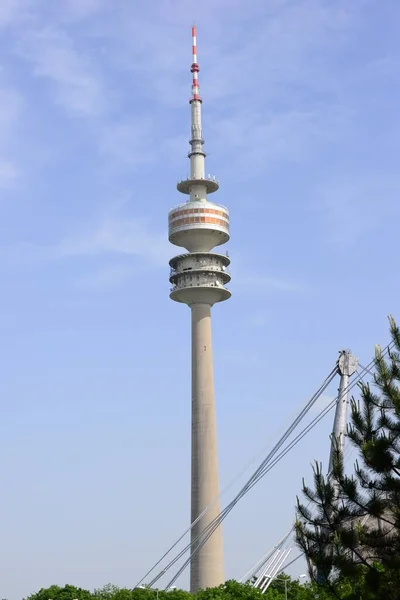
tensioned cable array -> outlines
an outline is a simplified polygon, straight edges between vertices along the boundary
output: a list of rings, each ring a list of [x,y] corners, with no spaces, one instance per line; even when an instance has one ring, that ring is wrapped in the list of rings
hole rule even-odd
[[[330,373],[317,391],[306,404],[299,414],[280,439],[273,449],[264,460],[247,483],[245,487],[248,485],[274,455],[284,443],[311,408],[329,385],[337,373],[337,364]],[[218,520],[218,525],[220,519],[225,517],[239,500],[239,495],[243,494],[244,488],[243,488],[236,497],[207,527],[172,560],[166,566],[148,585],[153,586],[191,547],[212,527],[212,532],[216,529],[213,526]],[[207,511],[210,505],[209,505],[180,537],[145,575],[138,583],[137,586],[141,584],[146,578],[162,561],[192,528]],[[196,551],[202,547],[197,545]]]
[[[335,405],[338,399],[338,396],[309,423],[275,458],[271,464],[268,464],[305,415],[310,409],[332,380],[338,371],[336,367],[327,378],[321,387],[308,403],[259,467],[253,475],[234,499],[195,539],[192,544],[188,544],[166,568],[160,575],[161,576],[171,568],[176,561],[180,559],[187,550],[191,548],[191,555],[184,563],[169,583],[168,582],[167,588],[173,584],[188,566],[191,560],[191,556],[201,548],[208,540],[217,528],[231,511],[240,499],[262,478],[310,431],[326,416]],[[350,391],[365,375],[358,374],[356,378],[347,387],[346,392]],[[373,359],[365,370],[365,372],[374,364]],[[159,578],[159,576],[152,581],[152,586]],[[193,547],[196,542],[200,542],[198,544]],[[386,353],[390,345],[385,350]]]
[[[307,403],[296,418],[240,491],[221,513],[189,544],[184,547],[148,585],[152,586],[191,548],[191,556],[186,560],[166,587],[166,589],[172,586],[189,564],[193,555],[199,551],[226,517],[245,494],[261,479],[310,431],[327,415],[337,402],[338,396],[313,419],[276,457],[275,455],[325,390],[331,382],[337,373],[337,364],[328,376],[318,390]],[[208,506],[203,512],[145,575],[137,585],[140,585],[143,581],[177,545],[188,531],[193,527],[208,509]],[[365,375],[369,368],[374,365],[373,359],[364,370],[364,374],[359,374],[347,387],[346,392],[351,390]],[[387,353],[392,344],[389,344],[384,350],[383,354]]]
[[[337,366],[335,366],[318,390],[306,404],[290,427],[285,432],[282,437],[286,438],[281,442],[284,442],[300,421],[307,413],[308,411],[318,399],[337,373]],[[136,585],[137,588],[170,553],[207,512],[212,505],[221,497],[222,493],[214,499],[190,525],[174,543],[169,548],[142,578]],[[192,544],[188,544],[171,562],[167,564],[165,568],[151,581],[149,585],[153,585],[185,554]],[[254,461],[253,457],[245,466],[233,479],[226,487],[223,492],[227,491],[232,485],[247,469]],[[205,529],[193,540],[193,544],[204,534]],[[221,512],[217,518],[222,514]],[[209,525],[211,527],[212,521]]]
[[[142,578],[137,584],[136,587],[140,586],[148,576],[168,555],[191,530],[206,513],[212,505],[222,497],[232,486],[248,469],[255,461],[261,453],[265,452],[265,446],[255,454],[232,479],[223,489],[217,497],[208,505],[204,509],[199,515],[188,527],[174,543],[168,549],[153,566]],[[162,570],[161,574],[164,574],[167,570],[168,566]],[[279,431],[283,430],[282,426]]]
[[[343,390],[346,394],[349,391],[363,379],[368,374],[373,376],[371,369],[374,363],[374,359],[365,367],[359,364],[362,373],[357,373],[357,378]],[[266,562],[271,554],[271,551],[255,564],[246,574],[241,581],[248,580],[249,576],[255,575]],[[335,398],[320,414],[317,418],[318,420],[314,423],[313,427],[332,409],[338,398]],[[294,525],[290,530],[280,541],[275,547],[280,549],[294,531]],[[278,570],[277,574],[281,573],[282,571],[302,557],[304,555],[300,554],[299,555],[284,565]],[[348,460],[354,449],[347,446],[344,452],[344,458]],[[393,345],[393,341],[384,348],[381,356],[385,356],[390,350]],[[299,438],[296,442],[297,444],[302,438],[308,432],[304,430],[299,434]],[[291,449],[292,445],[285,450],[285,454]],[[269,467],[271,468],[276,464],[275,463]],[[311,500],[307,505],[308,507],[311,503]],[[279,462],[278,457],[275,462]],[[281,458],[283,458],[283,452]]]
[[[196,552],[205,544],[217,528],[243,496],[274,466],[325,416],[334,405],[337,399],[336,398],[315,418],[311,422],[306,428],[302,430],[290,444],[282,450],[278,456],[275,455],[297,426],[329,385],[337,373],[337,365],[336,365],[319,389],[313,396],[281,438],[245,485],[231,502],[195,539],[192,544],[188,544],[166,567],[158,576],[153,579],[150,585],[153,585],[191,548],[191,556],[186,560],[170,582],[167,587],[170,587],[179,577],[189,564],[192,556]],[[272,464],[268,463],[275,457]]]
[[[191,554],[168,584],[166,589],[173,585],[190,563],[192,556],[200,550],[219,526],[240,500],[264,475],[269,462],[280,448],[290,436],[301,421],[309,411],[331,382],[337,373],[337,364],[330,373],[318,390],[307,403],[293,422],[289,427],[245,485],[223,511],[206,527],[201,531],[199,535],[180,552],[167,567],[166,571],[190,549]],[[160,578],[158,577],[150,584],[153,585]]]
[[[276,550],[280,550],[284,545],[292,534],[294,530],[294,525],[288,532],[278,543],[274,545],[272,549],[254,564],[252,568],[240,579],[241,582],[245,582],[250,580],[250,578],[258,573],[268,561]],[[303,555],[299,554],[296,558],[285,564],[277,571],[277,575],[278,574],[291,565]],[[353,450],[347,446],[344,451],[344,459],[347,461]],[[307,508],[311,505],[311,501],[309,501],[306,506]]]
[[[199,535],[195,540],[184,549],[177,560],[190,548],[191,554],[168,584],[166,589],[173,585],[190,563],[192,554],[198,551],[205,544],[217,528],[243,496],[255,485],[309,432],[331,410],[337,401],[337,396],[315,419],[294,438],[294,440],[279,453],[269,465],[269,463],[279,449],[293,431],[301,419],[291,426],[287,431],[288,435],[284,434],[281,439],[253,475],[234,499],[220,514],[217,518],[208,525]],[[304,417],[318,398],[323,392],[336,374],[336,369],[333,376],[320,392],[302,416]],[[197,540],[200,540],[197,546],[191,547]]]

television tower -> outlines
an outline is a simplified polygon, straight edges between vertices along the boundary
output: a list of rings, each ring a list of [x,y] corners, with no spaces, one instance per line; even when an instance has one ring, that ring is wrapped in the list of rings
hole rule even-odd
[[[229,213],[226,208],[208,200],[207,195],[217,191],[220,186],[215,178],[205,174],[205,156],[201,117],[202,100],[199,94],[196,31],[196,27],[192,27],[192,95],[190,99],[191,117],[191,134],[189,155],[190,163],[190,176],[177,184],[178,191],[189,196],[187,201],[169,211],[169,241],[173,244],[184,248],[189,252],[181,254],[170,260],[171,299],[188,305],[191,310],[192,352],[192,436],[191,459],[191,524],[195,521],[208,505],[212,505],[191,530],[191,554],[190,589],[193,594],[199,589],[217,586],[224,582],[222,532],[220,525],[202,548],[195,552],[198,541],[194,542],[204,529],[220,513],[217,440],[212,352],[211,323],[211,308],[214,304],[229,299],[232,293],[225,286],[231,279],[227,271],[230,261],[227,255],[212,253],[213,248],[229,241]]]

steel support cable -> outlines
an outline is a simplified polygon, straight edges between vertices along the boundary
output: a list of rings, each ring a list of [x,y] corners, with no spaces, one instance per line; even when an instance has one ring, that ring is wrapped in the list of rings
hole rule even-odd
[[[299,555],[290,561],[290,562],[283,566],[282,567],[278,572],[277,575],[278,575],[282,572],[288,567],[295,563],[297,560],[303,556],[303,554],[299,554]]]
[[[251,489],[253,480],[258,477],[263,470],[279,449],[285,442],[304,417],[329,385],[337,373],[337,365],[334,367],[318,390],[307,403],[296,418],[258,468],[234,499],[218,516],[201,531],[196,538],[187,545],[151,582],[150,586],[154,585],[162,575],[170,569],[188,550],[192,548],[192,552],[191,556],[199,550],[209,538],[215,530],[243,496]],[[168,587],[170,587],[181,573],[180,569],[173,581],[169,583]],[[183,571],[191,559],[191,557],[183,564]],[[196,547],[195,543],[201,540],[200,544]],[[207,539],[203,539],[205,534]],[[193,553],[193,546],[195,546],[195,549]]]
[[[293,532],[294,530],[294,526],[292,526],[288,533],[283,537],[282,537],[278,543],[274,545],[272,550],[269,550],[267,554],[266,554],[259,560],[253,566],[242,578],[240,581],[244,581],[248,579],[249,575],[256,574],[272,553],[277,550],[280,550],[285,543]],[[347,446],[344,451],[344,459],[347,460],[351,452]],[[311,505],[311,501],[307,501],[306,508],[307,508]]]
[[[241,477],[254,462],[261,452],[265,451],[265,447],[259,451],[246,463],[242,469],[230,482],[214,500],[210,502],[200,514],[189,526],[175,542],[167,550],[161,557],[142,578],[136,585],[137,588],[150,574],[179,543],[185,536],[198,522],[208,511],[222,496],[234,484],[237,479]],[[337,373],[337,364],[334,369],[329,374],[317,392],[313,395],[311,399],[300,413],[301,415],[305,409],[307,413],[308,411],[307,407],[311,401],[313,405],[332,380]],[[188,547],[184,548],[175,561],[168,564],[160,573],[158,577],[152,580],[151,585],[152,585],[180,558],[187,550],[190,545],[192,545],[188,543]],[[190,543],[194,543],[197,539]],[[198,537],[204,533],[202,532]]]
[[[367,367],[363,367],[359,362],[359,367],[365,371],[366,371],[372,376],[375,374],[370,370],[371,369]]]
[[[367,367],[362,366],[359,362],[359,366],[362,370],[360,374],[357,370],[357,378],[352,381],[345,390],[346,393],[362,380],[368,374],[373,376],[374,375],[371,369],[374,363],[374,358],[368,365]],[[344,460],[348,461],[350,457],[354,450],[354,447],[349,448],[348,444],[344,451]],[[300,558],[304,554],[300,554],[294,559],[282,567],[282,569],[278,572],[282,572],[286,568],[291,565]],[[384,349],[381,356],[385,356],[390,350],[393,345],[393,342],[390,342]],[[292,526],[291,531],[282,539],[287,539],[294,530],[294,526]],[[309,501],[306,506],[308,507],[312,502]],[[328,477],[332,474],[328,473]],[[338,396],[335,400],[336,400],[340,397]]]
[[[277,455],[272,463],[268,465],[263,475],[267,473],[295,446],[301,441],[306,434],[310,431],[330,412],[337,402],[339,395],[329,403],[297,436]],[[345,392],[348,392],[364,378],[369,369],[367,368],[363,368],[365,374],[360,374],[345,388]],[[351,450],[346,453],[349,455]],[[259,481],[257,480],[253,485]],[[387,350],[383,355],[386,354]]]
[[[266,473],[282,459],[287,453],[290,450],[329,413],[336,404],[339,398],[339,395],[331,401],[298,435],[284,449],[267,468]],[[357,377],[345,388],[344,392],[347,393],[363,379],[367,373],[370,373],[370,368],[374,362],[373,360],[367,367],[362,367],[364,373],[357,374]],[[383,356],[390,350],[390,343],[386,348],[382,355]]]
[[[360,364],[359,365],[363,371],[360,374],[357,370],[357,377],[344,389],[345,393],[349,392],[357,384],[368,374],[373,375],[370,369],[374,362],[373,359],[366,368]],[[296,443],[287,447],[276,457],[274,462],[269,466],[267,472],[281,460],[286,453],[308,433],[305,428],[298,436],[299,439],[295,438]],[[339,398],[339,395],[322,411],[324,414],[320,413],[319,418],[313,425],[311,429],[333,408]],[[265,556],[246,574],[245,578],[250,573],[254,573],[259,570],[263,562],[265,562]],[[344,459],[348,460],[353,451],[353,448],[349,449],[349,446],[346,446],[344,452]],[[284,540],[285,542],[294,530],[294,525],[286,536],[274,547],[278,549]],[[281,569],[279,572],[283,571],[283,569],[292,564],[302,556],[302,554],[300,554]],[[392,345],[390,342],[381,355],[386,355]],[[307,507],[312,503],[309,500]]]
[[[275,550],[279,550],[282,546],[287,540],[294,531],[294,526],[292,526],[290,530],[271,550],[258,561],[253,566],[242,578],[240,581],[248,580],[249,576],[255,575]],[[349,446],[346,446],[344,452],[344,459],[347,461],[353,449],[349,450]],[[286,566],[289,566],[302,555],[300,554],[297,558],[286,564]],[[311,504],[311,500],[306,505],[307,509]],[[280,572],[286,567],[284,567],[278,572]]]
[[[200,514],[189,526],[175,542],[168,549],[161,557],[142,578],[136,585],[137,588],[147,577],[164,559],[179,543],[185,536],[198,522],[208,511],[212,505],[216,502],[253,463],[259,454],[261,452],[258,452],[231,481],[223,490]],[[330,383],[337,373],[337,365],[329,374],[318,390],[312,397],[296,418],[297,422],[301,414],[301,420]],[[204,530],[190,543],[163,569],[161,571],[158,576],[151,581],[149,585],[154,585],[159,578],[164,575],[187,550],[204,534]],[[287,429],[283,435],[287,435]],[[293,428],[293,424],[289,427]]]
[[[333,407],[337,401],[338,397],[337,397],[289,444],[275,459],[270,465],[267,465],[264,471],[258,475],[256,479],[252,481],[245,493],[252,487],[270,470],[320,421]],[[198,547],[194,548],[196,553],[208,540],[222,521],[229,513],[240,498],[235,498],[231,505],[228,506],[226,510],[222,512],[219,519],[218,518],[210,524],[211,531],[207,532],[207,527],[200,535],[202,536],[207,533],[206,537],[201,542]],[[171,582],[168,585],[168,587],[174,583],[190,562],[191,558],[189,558],[182,566]],[[352,386],[347,386],[346,392],[347,391],[356,384],[361,377],[357,377],[356,381],[352,382]]]
[[[170,569],[193,545],[208,532],[208,534],[195,549],[192,555],[198,551],[206,542],[212,534],[241,498],[252,487],[251,482],[258,474],[263,467],[267,465],[269,459],[273,458],[273,455],[286,440],[311,407],[324,391],[337,372],[337,365],[318,391],[309,402],[292,425],[283,436],[274,449],[275,451],[269,455],[243,489],[242,494],[239,492],[238,496],[205,529],[190,543],[162,570],[158,576],[153,579],[150,585],[152,585]],[[143,578],[140,584],[146,576],[152,572],[155,568],[169,553],[202,516],[207,509],[200,515],[177,541],[149,571]],[[168,587],[172,585],[190,562],[191,558],[189,558],[170,583]],[[334,405],[337,400],[336,397],[326,412],[324,411],[320,418],[315,420],[314,426],[325,416]],[[360,376],[347,388],[351,389],[362,377]],[[382,354],[385,354],[392,344],[391,342],[384,350]],[[290,450],[283,451],[281,458]],[[374,362],[373,359],[368,366],[372,366]],[[366,372],[368,368],[363,368]],[[302,437],[309,431],[307,430]]]
[[[163,574],[190,548],[201,538],[200,543],[193,549],[190,557],[186,560],[173,578],[168,584],[167,589],[175,582],[191,561],[192,556],[200,550],[225,518],[243,496],[274,466],[314,427],[327,415],[336,403],[340,395],[338,395],[293,441],[276,457],[271,466],[267,464],[272,451],[263,462],[249,481],[229,505],[188,545],[167,567],[162,574]],[[357,376],[352,382],[348,384],[344,391],[347,393],[364,378],[365,374],[374,363],[374,358],[365,369],[363,368],[364,374],[357,374]],[[314,396],[314,400],[306,412],[308,411],[330,382],[325,385],[330,376],[329,376],[320,389]],[[287,438],[286,433],[275,447],[277,451]],[[382,353],[382,357],[388,352],[393,343],[387,345]],[[337,372],[337,368],[333,372],[332,380]],[[297,427],[298,422],[296,418],[295,422]],[[159,577],[154,580],[157,581]]]
[[[339,395],[338,395],[299,433],[282,451],[266,469],[265,474],[277,464],[295,445],[300,442],[303,437],[313,429],[334,407],[339,399]],[[365,375],[359,375],[352,383],[345,388],[346,393],[356,385],[357,385],[360,380],[362,380]]]
[[[319,421],[316,421],[311,428],[306,431],[307,427],[299,434],[297,438],[278,455],[273,463],[268,468],[267,472],[277,464],[293,446],[297,444]],[[266,558],[272,553],[270,551],[266,556],[261,559],[246,575],[243,579],[247,577],[249,573],[254,574],[261,568],[262,564],[266,562]],[[286,541],[293,532],[295,527],[293,525],[290,530],[283,539],[274,547],[278,550],[282,544],[282,541]],[[333,407],[332,402],[321,412],[325,413],[318,416],[320,421]],[[301,554],[290,562],[282,567],[278,573],[281,572],[303,555]],[[364,377],[366,373],[364,375],[358,374],[357,381],[351,383],[355,385]],[[347,446],[344,452],[345,457],[348,458],[351,451],[349,451]],[[365,372],[369,372],[367,368],[362,367]],[[336,403],[339,397],[339,396],[332,401]],[[312,503],[309,500],[307,507]],[[350,385],[349,388],[346,392],[350,390]]]
[[[179,543],[185,536],[199,521],[208,511],[222,496],[234,484],[236,480],[240,478],[254,462],[261,452],[265,451],[265,447],[259,451],[246,463],[242,469],[230,482],[214,500],[207,505],[203,511],[199,515],[173,544],[166,551],[161,557],[142,578],[136,585],[136,587],[140,586],[143,582],[150,574]],[[151,581],[150,585],[153,585],[162,575],[166,573],[169,568],[187,551],[188,547],[198,539],[197,538],[186,547],[185,547],[176,559],[170,563],[160,572],[159,576]],[[320,389],[316,392],[312,398],[315,402],[324,390],[320,391],[323,386],[325,389],[337,372],[337,366],[328,376],[322,385]],[[325,382],[329,379],[328,383]]]
[[[282,437],[281,446],[284,442],[305,415],[330,383],[337,373],[337,364],[335,367],[329,374],[317,392],[311,398],[292,424]],[[219,498],[215,498],[204,510],[180,537],[164,554],[142,578],[138,583],[136,587],[142,583],[147,577],[162,561],[194,526],[202,517],[214,503]],[[204,535],[206,528],[202,532],[177,555],[171,562],[167,564],[165,568],[151,581],[149,585],[153,585],[176,563],[197,540]],[[239,475],[235,477],[228,487],[230,487],[233,483],[248,467],[254,460],[253,458],[244,468]],[[280,447],[278,446],[275,451]],[[227,488],[223,491],[225,492]]]
[[[274,459],[271,463],[265,465],[263,470],[261,470],[253,480],[248,482],[246,489],[243,489],[233,501],[222,511],[218,517],[205,528],[193,542],[193,546],[197,539],[206,535],[201,541],[199,545],[192,554],[198,551],[208,540],[221,523],[231,511],[239,500],[255,485],[295,446],[300,442],[303,437],[317,425],[333,408],[337,401],[337,396],[332,402],[299,433]],[[167,587],[171,586],[185,569],[190,562],[191,558],[190,556],[168,585]],[[291,530],[289,534],[293,531]]]
[[[280,551],[282,547],[285,543],[292,532],[292,528],[287,534],[271,549],[260,559],[255,563],[252,567],[240,580],[240,582],[244,582],[249,581],[250,576],[256,576],[259,570],[264,567],[267,562],[276,551]]]

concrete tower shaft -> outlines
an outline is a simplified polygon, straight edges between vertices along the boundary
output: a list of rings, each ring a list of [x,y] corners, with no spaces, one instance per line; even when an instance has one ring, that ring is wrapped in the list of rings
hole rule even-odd
[[[209,507],[203,516],[190,532],[192,542],[190,588],[192,593],[204,588],[217,586],[224,582],[222,532],[220,526],[201,548],[195,540],[220,512],[217,440],[211,331],[211,306],[229,298],[232,293],[225,287],[231,279],[228,269],[230,262],[228,256],[209,252],[216,246],[223,244],[229,240],[229,212],[227,208],[209,201],[206,195],[218,191],[219,185],[215,177],[205,174],[205,156],[201,116],[202,100],[199,95],[196,30],[192,27],[192,41],[193,53],[192,62],[191,133],[189,157],[190,163],[190,176],[177,184],[178,191],[189,196],[188,201],[173,208],[169,213],[169,239],[171,243],[186,249],[188,253],[179,255],[170,260],[170,299],[188,305],[191,309],[192,349],[192,415],[191,482],[191,523]]]
[[[220,504],[217,500],[219,493],[219,486],[216,411],[215,406],[211,326],[211,308],[208,303],[191,305],[192,343],[192,434],[191,467],[192,471],[191,482],[191,522],[193,523],[206,507],[211,506],[206,513],[191,530],[191,539],[195,540],[201,533],[220,513]],[[223,548],[221,527],[219,527],[205,544],[194,555],[191,563],[190,586],[191,592],[219,585],[224,582],[223,559]]]

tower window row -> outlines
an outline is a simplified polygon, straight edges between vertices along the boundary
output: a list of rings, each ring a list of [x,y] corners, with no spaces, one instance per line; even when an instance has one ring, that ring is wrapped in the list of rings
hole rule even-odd
[[[224,211],[215,209],[207,208],[195,208],[191,209],[185,209],[170,213],[169,220],[181,216],[191,214],[196,214],[200,213],[213,214],[221,216],[227,219],[229,218],[228,214]]]
[[[225,228],[228,226],[227,222],[221,219],[210,217],[186,217],[188,218],[179,219],[170,224],[172,228],[179,227],[186,224],[201,223],[207,223],[212,224],[219,225]]]

